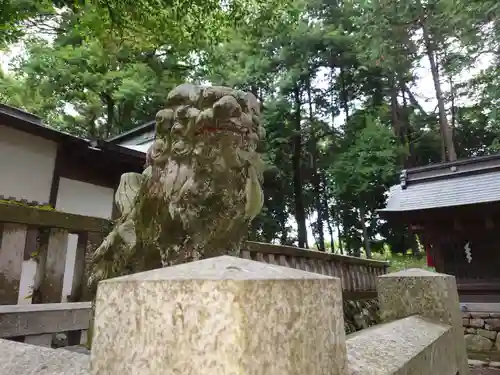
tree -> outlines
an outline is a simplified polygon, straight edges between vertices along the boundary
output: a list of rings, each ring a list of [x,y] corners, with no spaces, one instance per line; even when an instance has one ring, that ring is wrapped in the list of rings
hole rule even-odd
[[[321,250],[338,251],[359,256],[363,247],[368,256],[377,249],[378,238],[401,247],[413,247],[411,234],[404,228],[383,223],[375,211],[384,205],[385,193],[401,169],[461,158],[489,154],[500,150],[500,129],[498,116],[500,73],[497,67],[500,57],[500,27],[496,16],[500,6],[492,0],[466,2],[462,0],[398,1],[393,0],[345,1],[253,1],[245,0],[165,3],[159,0],[115,0],[30,2],[25,0],[26,12],[22,13],[17,2],[8,1],[0,20],[5,21],[0,40],[7,44],[22,37],[28,48],[13,73],[0,76],[0,100],[40,115],[51,125],[90,138],[105,138],[152,119],[172,86],[185,81],[226,85],[250,91],[261,100],[267,139],[261,150],[268,167],[264,180],[265,208],[254,222],[249,235],[253,239],[305,247],[314,245]],[[435,109],[430,108],[417,94],[418,68],[424,60],[430,67]],[[461,79],[469,67],[487,55],[494,63],[471,79]],[[48,43],[33,35],[34,30],[43,31]],[[310,228],[314,238],[307,238]]]

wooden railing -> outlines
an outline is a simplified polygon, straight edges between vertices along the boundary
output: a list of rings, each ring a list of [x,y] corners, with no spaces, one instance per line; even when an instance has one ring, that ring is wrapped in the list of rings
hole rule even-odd
[[[96,234],[106,234],[110,228],[110,220],[65,213],[52,210],[6,203],[0,203],[0,305],[40,303],[56,303],[81,300],[82,287],[86,284],[84,278],[85,257],[89,236]]]
[[[89,236],[93,234],[103,236],[112,228],[109,220],[65,213],[53,210],[6,203],[0,203],[0,305],[15,305],[0,308],[0,337],[31,336],[34,341],[47,340],[49,332],[74,331],[78,336],[80,330],[85,330],[89,323],[80,321],[88,316],[88,306],[66,303],[84,301],[86,254]],[[341,279],[345,299],[372,298],[376,296],[375,285],[376,277],[387,272],[388,263],[301,249],[287,246],[280,246],[254,242],[245,242],[240,257],[338,277]],[[40,327],[30,331],[13,331],[5,327],[7,323],[16,323],[11,319],[15,319],[19,327]],[[56,324],[62,317],[78,317],[78,323],[74,326]],[[45,326],[37,325],[34,312],[46,317]],[[20,323],[23,319],[31,323]]]
[[[0,305],[0,338],[14,339],[31,344],[50,347],[51,345],[54,333],[65,333],[67,340],[66,345],[71,346],[75,345],[86,344],[86,332],[88,331],[91,317],[91,302],[81,302],[79,303],[62,303],[19,305]]]
[[[112,225],[108,220],[25,206],[0,203],[0,220],[3,231],[0,231],[0,304],[55,303],[74,301],[81,301],[82,289],[85,284],[84,275],[85,257],[89,233],[107,233]],[[247,241],[242,248],[241,257],[333,276],[341,278],[346,300],[374,296],[376,277],[387,272],[388,264],[384,262],[339,255],[287,246],[281,246]],[[75,243],[71,249],[69,234],[75,234],[79,237],[75,248]],[[36,298],[26,292],[28,284],[36,293]],[[73,235],[72,241],[77,241]]]
[[[250,241],[245,243],[241,253],[242,258],[250,259],[269,263],[337,277],[341,279],[345,300],[356,300],[376,297],[376,278],[381,275],[386,274],[388,269],[388,262],[370,260],[361,258],[339,255],[289,246],[274,245],[265,243],[253,242]]]

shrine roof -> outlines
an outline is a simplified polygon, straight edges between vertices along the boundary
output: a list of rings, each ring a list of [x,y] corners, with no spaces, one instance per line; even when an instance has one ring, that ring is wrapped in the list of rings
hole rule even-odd
[[[47,125],[40,117],[17,108],[0,103],[0,125],[12,128],[23,132],[28,133],[59,143],[66,143],[78,148],[85,149],[92,149],[107,155],[115,155],[121,158],[126,158],[134,164],[143,165],[145,158],[145,154],[141,152],[117,145],[111,142],[97,139],[93,140],[87,139],[73,135]]]
[[[470,205],[494,202],[500,202],[500,154],[474,158],[403,170],[400,176],[400,184],[390,187],[385,208],[378,211],[382,213],[417,211],[431,209]]]

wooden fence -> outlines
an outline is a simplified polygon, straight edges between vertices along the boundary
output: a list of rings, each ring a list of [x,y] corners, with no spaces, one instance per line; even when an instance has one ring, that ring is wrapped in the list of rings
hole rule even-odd
[[[89,305],[75,305],[66,302],[80,302],[84,300],[86,254],[89,237],[95,234],[103,236],[110,230],[111,224],[109,220],[65,213],[50,210],[12,204],[0,203],[0,305],[25,305],[24,307],[5,306],[0,309],[0,337],[31,335],[35,336],[48,334],[41,325],[32,320],[37,328],[27,332],[18,332],[12,327],[6,327],[29,318],[34,311],[47,310],[46,315],[50,322],[57,322],[61,316],[80,316],[73,329],[67,328],[73,320],[67,319],[65,325],[47,325],[55,331],[78,331],[85,330],[85,323],[81,323],[81,317],[88,313]],[[244,258],[335,276],[341,279],[345,299],[353,299],[372,298],[376,296],[376,277],[387,272],[388,263],[289,247],[253,242],[246,242],[240,256]],[[47,305],[41,306],[27,306],[31,304],[59,304],[59,307]]]
[[[110,220],[58,212],[54,210],[37,208],[12,204],[0,203],[0,305],[40,303],[56,303],[80,300],[83,286],[85,285],[84,277],[85,257],[89,235],[101,233],[103,235],[110,230]]]
[[[91,302],[80,302],[78,303],[61,303],[39,304],[11,305],[0,305],[0,338],[5,338],[40,346],[50,347],[53,341],[53,333],[65,333],[65,343],[60,343],[61,346],[71,346],[83,344],[87,344],[87,337],[86,333],[89,328],[91,317]]]
[[[386,274],[388,269],[388,262],[377,261],[298,248],[290,246],[285,246],[254,242],[245,242],[240,257],[303,270],[341,278],[344,300],[356,300],[376,297],[376,278],[381,275]]]

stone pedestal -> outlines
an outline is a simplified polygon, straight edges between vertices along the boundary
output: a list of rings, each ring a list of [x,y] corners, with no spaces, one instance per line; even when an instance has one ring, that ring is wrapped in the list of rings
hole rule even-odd
[[[98,286],[94,332],[91,356],[91,375],[157,375],[172,374],[195,375],[241,375],[262,374],[285,375],[347,375],[346,353],[341,284],[338,278],[227,256],[223,256],[103,281]]]
[[[379,299],[381,317],[383,321],[390,321],[403,318],[412,315],[418,315],[445,324],[452,326],[458,366],[460,375],[468,375],[469,371],[462,326],[462,320],[455,277],[449,275],[431,272],[421,269],[411,269],[378,277],[377,288]]]

